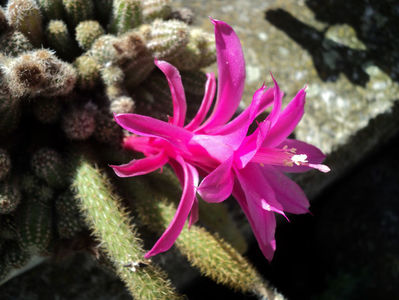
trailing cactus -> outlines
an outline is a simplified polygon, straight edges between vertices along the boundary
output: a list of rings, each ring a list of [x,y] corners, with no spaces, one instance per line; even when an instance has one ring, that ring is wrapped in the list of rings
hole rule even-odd
[[[150,262],[144,259],[144,250],[142,247],[142,242],[138,235],[137,230],[131,223],[127,213],[120,203],[121,201],[113,191],[112,185],[106,175],[97,168],[84,157],[77,159],[77,166],[76,171],[73,177],[73,186],[78,205],[86,221],[101,244],[101,247],[111,260],[116,271],[124,282],[132,295],[140,299],[179,299],[182,297],[176,293],[162,271]],[[140,263],[145,263],[146,267],[139,267]],[[113,233],[118,231],[118,235]]]
[[[83,248],[94,254],[119,276],[135,299],[179,299],[183,297],[174,289],[165,272],[153,262],[144,258],[145,250],[137,220],[158,232],[164,228],[174,211],[173,200],[177,200],[175,182],[165,173],[126,186],[114,184],[113,178],[97,166],[106,166],[110,161],[99,155],[112,147],[118,156],[124,155],[121,149],[125,133],[114,121],[113,114],[139,112],[163,118],[172,114],[170,90],[164,77],[154,64],[155,59],[168,61],[176,65],[180,71],[190,109],[198,106],[204,91],[206,76],[199,70],[214,62],[216,58],[213,37],[204,31],[190,27],[194,15],[190,10],[173,9],[171,0],[9,0],[4,8],[0,8],[0,268],[0,282],[12,268],[22,268],[33,254],[63,256],[61,247],[76,245],[77,240],[88,241]],[[253,268],[240,254],[246,250],[245,242],[225,208],[201,207],[205,228],[194,225],[189,232],[185,228],[177,244],[179,250],[204,274],[217,281],[245,292],[253,292],[265,297],[268,288]],[[137,200],[136,211],[127,206],[126,190],[130,190]],[[87,147],[95,147],[95,155],[87,155]],[[93,251],[93,243],[98,246]]]

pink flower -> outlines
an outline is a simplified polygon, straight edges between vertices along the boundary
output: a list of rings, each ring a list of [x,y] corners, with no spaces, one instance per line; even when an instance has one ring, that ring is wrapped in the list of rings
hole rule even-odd
[[[272,259],[276,247],[274,237],[276,224],[274,212],[285,216],[285,212],[298,214],[308,212],[309,203],[301,188],[286,176],[283,172],[302,172],[314,168],[326,173],[330,169],[321,163],[324,159],[322,152],[314,146],[288,138],[304,114],[305,90],[301,89],[284,110],[280,109],[283,95],[273,77],[274,87],[270,88],[263,86],[254,93],[251,105],[238,116],[230,121],[239,104],[243,92],[245,77],[245,63],[240,41],[231,27],[222,21],[212,20],[215,27],[215,34],[219,80],[217,98],[212,114],[206,119],[214,97],[215,89],[215,79],[213,74],[208,74],[204,97],[198,112],[191,122],[184,126],[186,111],[186,100],[179,72],[171,65],[163,60],[154,62],[165,75],[169,84],[173,101],[173,115],[167,123],[150,117],[134,114],[119,114],[114,117],[118,124],[134,134],[124,141],[125,148],[141,152],[147,157],[118,166],[111,166],[119,177],[143,175],[156,170],[168,163],[172,166],[182,185],[183,191],[175,216],[166,230],[145,257],[150,257],[167,250],[173,245],[189,216],[189,226],[198,219],[198,203],[196,197],[197,192],[206,202],[222,202],[232,194],[236,198],[247,217],[263,253],[268,260]],[[265,120],[259,123],[257,128],[252,134],[248,135],[249,126],[254,122],[255,118],[269,106],[273,106],[272,111]],[[204,178],[199,185],[199,173]]]

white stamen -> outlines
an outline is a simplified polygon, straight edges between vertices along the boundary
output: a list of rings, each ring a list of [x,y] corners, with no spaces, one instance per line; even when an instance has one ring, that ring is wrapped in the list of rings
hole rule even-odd
[[[308,162],[307,159],[307,155],[305,154],[300,154],[298,155],[293,155],[291,158],[291,159],[297,166],[301,166],[300,165]]]

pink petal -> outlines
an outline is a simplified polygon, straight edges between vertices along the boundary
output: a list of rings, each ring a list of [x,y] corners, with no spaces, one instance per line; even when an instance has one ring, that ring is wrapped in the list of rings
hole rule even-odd
[[[181,157],[177,157],[177,161],[180,165],[183,171],[184,177],[184,181],[183,190],[179,205],[176,211],[176,213],[173,219],[165,231],[155,244],[151,250],[146,253],[144,257],[147,258],[166,251],[170,249],[179,235],[185,224],[187,218],[193,205],[195,198],[195,188],[198,183],[198,174],[195,168],[185,162]]]
[[[271,89],[265,90],[264,85],[254,93],[254,94],[252,103],[237,117],[227,124],[214,129],[210,129],[206,134],[217,136],[219,141],[224,144],[229,145],[232,149],[236,150],[239,148],[247,134],[249,126],[251,125],[258,114],[269,104],[273,98],[273,94]]]
[[[234,179],[231,168],[232,167],[233,157],[231,157],[221,164],[213,171],[207,176],[203,180],[199,186],[197,190],[202,199],[208,202],[213,203],[221,202],[229,197],[233,189]]]
[[[278,145],[286,139],[290,135],[297,125],[301,119],[303,115],[304,111],[305,97],[306,94],[304,89],[301,89],[293,99],[288,105],[281,113],[275,125],[271,129],[268,136],[265,141],[264,144],[265,147],[273,147]]]
[[[187,106],[186,105],[186,100],[184,90],[182,83],[180,74],[178,70],[173,66],[167,62],[158,60],[155,59],[155,63],[158,67],[165,75],[169,85],[173,102],[173,117],[171,120],[173,124],[178,126],[183,127],[186,115]]]
[[[274,78],[272,74],[271,76],[274,83],[274,99],[273,108],[270,114],[268,115],[267,120],[269,120],[271,123],[272,128],[277,121],[281,112],[281,109],[283,94],[280,90],[276,80]]]
[[[159,168],[160,168],[168,162],[168,157],[163,153],[165,152],[160,152],[159,154],[141,159],[137,160],[133,160],[126,164],[120,165],[118,166],[114,165],[110,165],[113,169],[116,174],[120,177],[129,177],[147,174],[154,171]]]
[[[114,116],[116,122],[123,128],[133,133],[144,136],[154,137],[158,137],[168,141],[172,144],[182,149],[185,149],[188,142],[192,138],[193,134],[185,129],[166,122],[149,117],[136,114],[118,114]]]
[[[216,86],[215,81],[215,77],[213,73],[208,73],[207,76],[207,80],[205,89],[205,93],[200,107],[196,115],[192,120],[185,128],[190,131],[197,129],[197,128],[202,122],[205,118],[211,106],[215,93]]]
[[[270,211],[276,212],[284,216],[285,216],[282,205],[278,201],[277,196],[269,183],[263,175],[261,168],[258,164],[248,163],[246,167],[242,169],[234,169],[235,173],[246,196],[247,200],[251,199],[256,202],[259,207],[263,207],[265,210]]]
[[[259,149],[262,145],[270,129],[271,123],[268,119],[260,123],[257,129],[250,136],[246,137],[241,147],[236,153],[237,160],[236,161],[236,166],[239,168],[244,168],[251,160],[255,156]]]
[[[306,196],[302,189],[293,181],[276,168],[271,166],[264,166],[262,169],[263,176],[264,176],[275,192],[278,200],[282,205],[285,211],[291,213],[300,214],[307,213],[310,211],[308,209],[310,205]]]
[[[320,165],[324,161],[325,157],[321,150],[314,146],[304,142],[298,140],[290,139],[285,139],[277,148],[282,148],[285,146],[290,149],[295,148],[297,154],[307,154],[307,159],[310,165]],[[310,166],[298,166],[294,164],[292,167],[278,167],[278,169],[284,172],[296,173],[301,172],[305,172],[310,170],[313,168]]]
[[[233,195],[240,205],[246,215],[249,222],[263,254],[268,260],[270,262],[273,258],[276,247],[276,243],[274,237],[276,224],[275,217],[273,213],[265,210],[255,204],[255,203],[251,198],[247,198],[246,194],[240,184],[236,181],[233,191]]]
[[[234,149],[229,146],[223,138],[223,136],[217,136],[205,135],[195,134],[189,144],[190,148],[196,145],[201,146],[212,159],[216,160],[221,163],[231,157],[234,151]]]
[[[245,64],[244,57],[239,38],[231,27],[222,21],[210,19],[215,26],[215,36],[218,70],[218,91],[217,98],[214,109],[210,117],[205,123],[203,128],[205,129],[224,124],[231,118],[238,107],[243,92],[245,79]]]

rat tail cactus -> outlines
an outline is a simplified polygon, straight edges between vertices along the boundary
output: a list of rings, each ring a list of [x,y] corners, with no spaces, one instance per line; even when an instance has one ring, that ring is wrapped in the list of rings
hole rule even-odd
[[[243,255],[247,248],[247,243],[227,208],[213,203],[223,201],[232,194],[239,202],[251,225],[266,257],[270,259],[274,251],[274,214],[287,212],[303,213],[309,204],[298,187],[279,173],[281,168],[304,171],[312,167],[327,172],[327,167],[321,164],[324,156],[313,146],[286,138],[302,115],[305,92],[301,91],[285,110],[281,110],[281,93],[277,85],[267,90],[264,86],[256,92],[253,103],[241,115],[229,122],[240,102],[245,74],[244,62],[240,44],[233,30],[225,23],[213,19],[215,36],[193,26],[194,12],[183,8],[174,8],[170,0],[9,0],[0,10],[0,165],[0,281],[36,257],[66,256],[62,248],[72,249],[79,241],[84,241],[83,248],[119,276],[134,299],[180,299],[184,298],[169,279],[167,273],[150,256],[166,251],[175,243],[177,250],[202,274],[239,292],[256,294],[259,298],[284,299],[261,276]],[[145,175],[169,163],[174,171],[165,168],[163,173],[123,181],[113,174],[108,164],[125,162],[128,158],[127,150],[135,150],[134,156],[144,155],[128,164],[113,167],[118,176]],[[268,106],[273,106],[272,114],[248,137],[249,124]],[[217,60],[219,72],[218,86],[214,75],[201,71]],[[274,196],[270,203],[261,197],[260,182],[264,184]],[[276,178],[287,184],[299,200],[281,190],[276,183]],[[161,237],[152,250],[148,249],[150,232]],[[212,112],[208,113],[217,90],[217,100]],[[251,182],[251,169],[259,177]],[[196,198],[197,191],[206,202]],[[257,194],[248,193],[252,188]]]

